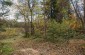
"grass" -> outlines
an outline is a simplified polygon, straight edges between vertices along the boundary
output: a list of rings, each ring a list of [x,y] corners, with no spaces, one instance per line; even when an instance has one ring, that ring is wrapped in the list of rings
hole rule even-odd
[[[7,31],[1,32],[0,33],[0,40],[10,38],[14,38],[16,36],[23,35],[21,33],[23,32],[21,30],[23,29],[19,28],[21,29],[17,28],[6,28],[5,30]]]
[[[11,48],[11,43],[0,43],[0,55],[11,55],[11,54],[13,50],[12,46]]]

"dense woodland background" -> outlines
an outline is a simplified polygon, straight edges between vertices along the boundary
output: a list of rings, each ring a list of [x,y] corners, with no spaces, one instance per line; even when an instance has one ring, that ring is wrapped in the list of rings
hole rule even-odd
[[[6,52],[9,55],[10,52],[14,50],[9,47],[11,45],[7,43],[8,40],[14,39],[11,41],[16,40],[21,38],[24,39],[24,38],[29,40],[29,39],[33,40],[35,39],[40,41],[40,39],[42,43],[42,41],[54,43],[56,44],[57,43],[69,43],[69,40],[80,39],[78,40],[82,39],[80,40],[85,40],[85,0],[80,0],[82,1],[78,0],[17,0],[17,4],[16,4],[11,0],[0,0],[0,40],[1,44],[0,45],[1,49],[0,47],[1,52],[0,55],[6,55]],[[13,11],[9,9],[11,8],[11,7],[16,10],[15,15],[14,13],[14,18],[13,20],[10,16],[9,18],[10,14],[10,10],[11,12]],[[6,43],[2,43],[4,42],[3,39],[4,41],[5,39]],[[6,47],[3,47],[4,46]]]

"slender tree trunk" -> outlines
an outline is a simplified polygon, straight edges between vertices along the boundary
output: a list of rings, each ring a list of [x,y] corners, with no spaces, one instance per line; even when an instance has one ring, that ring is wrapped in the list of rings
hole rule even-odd
[[[46,38],[46,33],[47,27],[46,29],[47,25],[46,18],[44,14],[44,35]]]
[[[33,20],[33,16],[32,12],[33,14],[32,10],[30,10],[31,12],[31,35],[35,34],[34,33],[34,29]]]
[[[85,0],[84,1],[84,18],[83,16],[84,22],[84,30],[85,28]]]
[[[24,24],[25,36],[23,37],[28,37],[27,26],[26,20],[24,16],[25,23]]]
[[[46,37],[47,26],[47,22],[45,12],[46,9],[45,6],[46,3],[45,0],[43,1],[44,3],[44,14],[43,12],[44,18],[44,36]]]
[[[27,25],[28,29],[28,38],[30,34],[30,30],[29,27],[30,29],[29,23],[30,25],[29,20],[28,18],[28,27]]]
[[[24,24],[25,36],[25,37],[29,37],[29,32],[27,31],[29,31],[28,27],[29,29],[26,18],[24,16],[25,23]]]
[[[34,30],[33,19],[33,12],[34,4],[30,4],[30,0],[28,0],[28,8],[30,9],[31,17],[31,23],[30,21],[31,28],[30,26],[31,30],[31,35],[34,35]],[[31,5],[32,5],[32,6],[31,7]]]
[[[68,4],[67,2],[68,6],[67,5],[68,9],[68,18],[70,18],[71,13],[70,9],[71,11],[71,7],[70,2],[71,1],[67,0]]]

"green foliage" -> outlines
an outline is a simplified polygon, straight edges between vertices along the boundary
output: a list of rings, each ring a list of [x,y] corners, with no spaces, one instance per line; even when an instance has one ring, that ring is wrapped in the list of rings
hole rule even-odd
[[[5,28],[6,31],[3,30],[5,32],[0,32],[0,39],[11,38],[11,37],[18,36],[21,33],[21,30],[20,30],[21,28]],[[2,29],[1,30],[2,30]]]
[[[47,37],[45,39],[52,42],[65,41],[66,39],[66,41],[70,39],[76,37],[74,36],[80,35],[74,30],[70,29],[69,24],[70,23],[65,20],[64,19],[62,23],[58,23],[54,20],[53,20],[49,22],[49,24],[47,32]]]
[[[9,0],[5,1],[3,1],[3,5],[6,5],[11,6],[13,3]]]
[[[35,29],[35,37],[39,37],[38,38],[42,35],[40,30],[39,29]]]
[[[72,38],[77,39],[84,39],[85,41],[85,34],[81,33],[76,33],[76,35]]]
[[[6,43],[0,43],[0,55],[10,55],[13,50],[13,48],[11,48],[10,44]]]
[[[3,22],[0,22],[0,32],[2,32],[6,31],[3,27]]]
[[[72,29],[71,24],[74,22],[73,20],[69,20],[69,19],[63,19],[62,23],[59,23],[55,21],[55,19],[54,20],[52,19],[52,20],[48,20],[48,22],[47,22],[47,27],[46,27],[46,36],[44,37],[45,31],[44,31],[44,28],[45,26],[44,26],[44,21],[43,20],[39,22],[38,25],[37,24],[34,24],[35,25],[35,33],[33,37],[33,39],[37,39],[38,37],[39,39],[43,39],[43,40],[50,41],[50,42],[65,42],[65,41],[68,41],[69,39],[84,39],[85,38],[84,36],[85,36],[84,34],[81,34],[82,33],[76,32],[76,30],[75,29]],[[74,27],[74,25],[73,26]],[[77,27],[75,26],[77,28]],[[44,38],[43,37],[44,37]]]
[[[5,29],[1,28],[0,27],[0,32],[2,32],[7,31]]]
[[[56,21],[61,23],[63,18],[67,18],[68,16],[68,7],[71,7],[69,5],[69,1],[65,0],[63,0],[63,3],[62,0],[47,0],[46,3],[46,5],[44,5],[45,9],[45,13],[48,17],[48,19],[50,17],[51,19],[55,19]],[[49,15],[49,16],[48,16],[48,15]]]

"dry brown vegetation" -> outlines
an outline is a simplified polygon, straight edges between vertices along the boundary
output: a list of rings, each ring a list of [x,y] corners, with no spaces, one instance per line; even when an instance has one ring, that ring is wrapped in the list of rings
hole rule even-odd
[[[13,49],[17,49],[13,52],[13,55],[15,54],[18,55],[30,55],[28,54],[32,55],[36,55],[36,54],[39,55],[85,55],[85,49],[83,45],[84,43],[85,45],[85,41],[83,40],[78,40],[74,39],[76,40],[70,40],[69,43],[59,44],[60,45],[52,43],[43,41],[40,42],[35,40],[28,40],[16,41],[18,42],[14,43],[13,47],[15,48]],[[35,54],[34,54],[34,53],[35,53]]]

